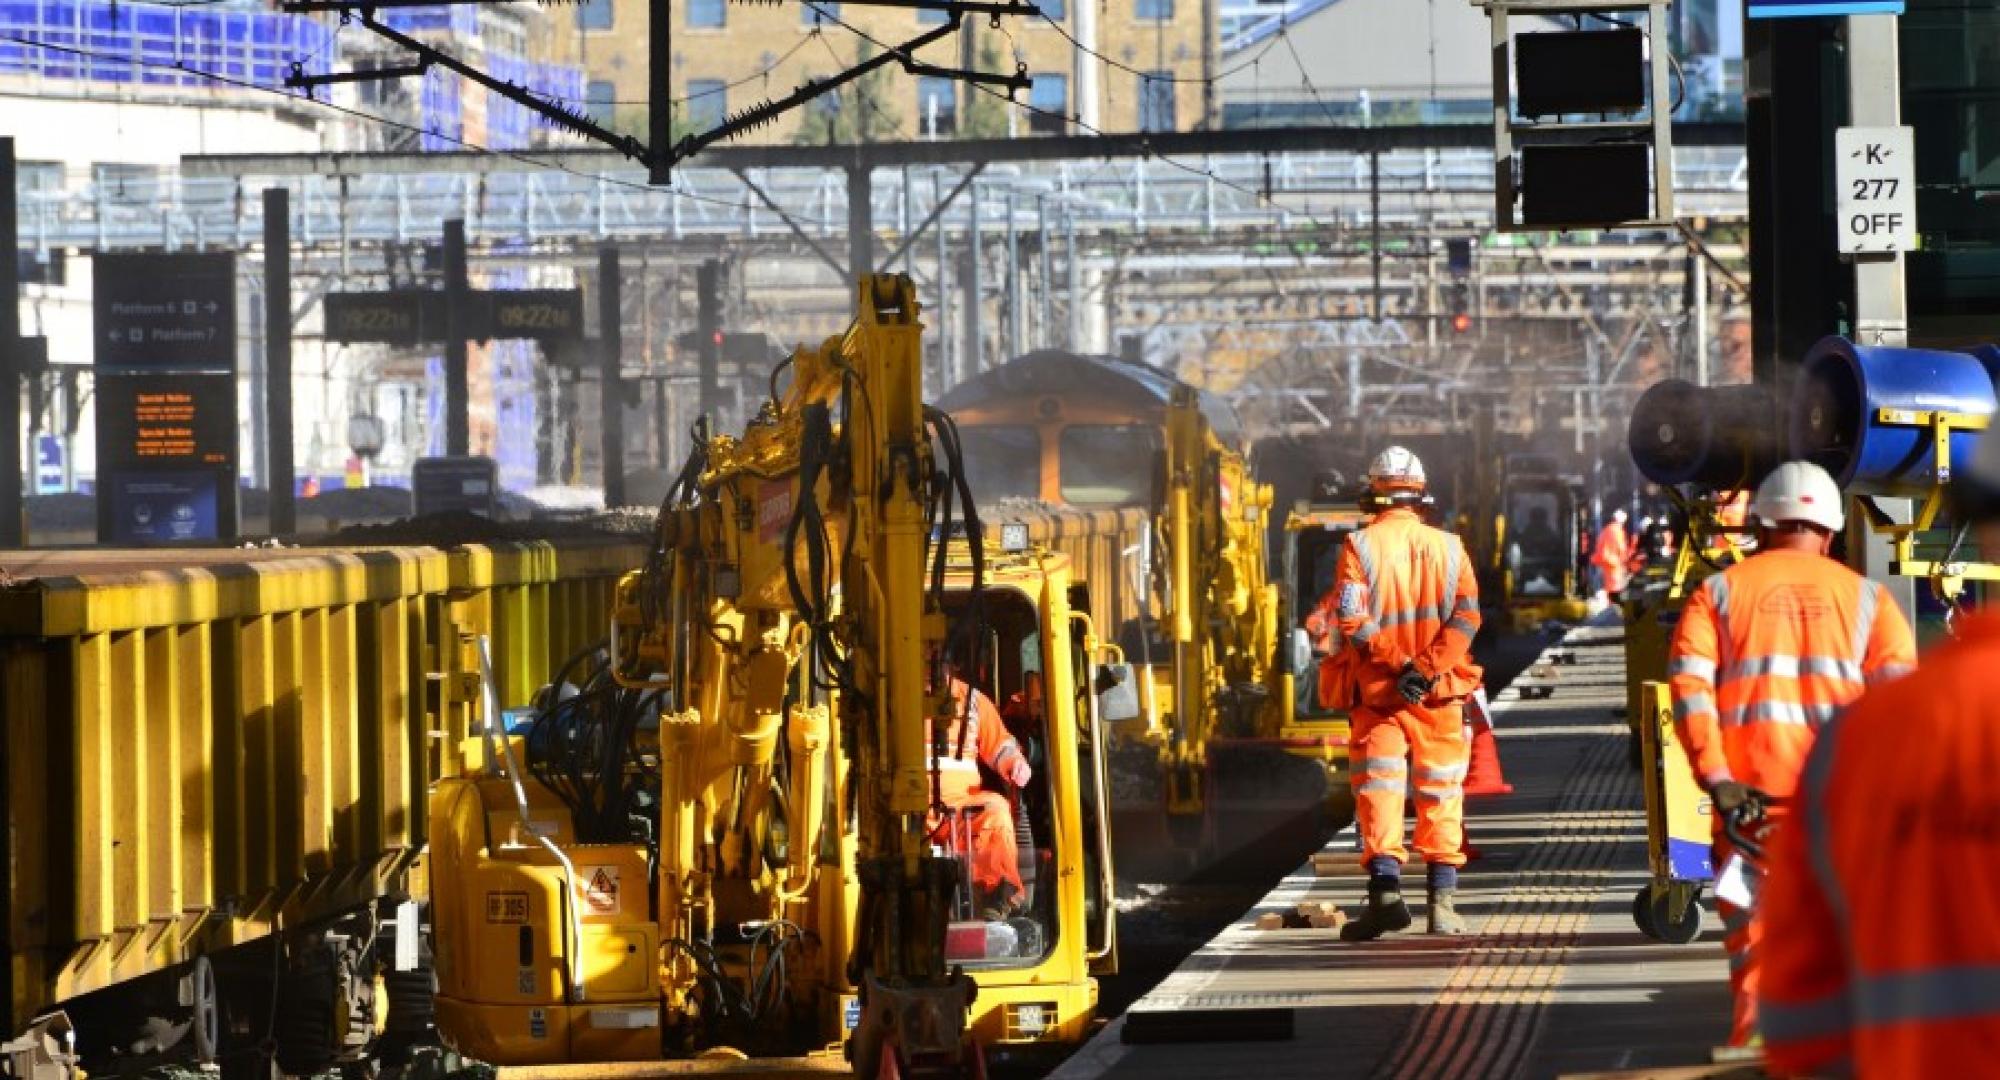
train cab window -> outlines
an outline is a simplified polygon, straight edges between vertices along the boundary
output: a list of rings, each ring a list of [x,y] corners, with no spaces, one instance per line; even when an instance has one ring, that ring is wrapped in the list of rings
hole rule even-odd
[[[1040,498],[1041,454],[1040,432],[1033,427],[1008,425],[961,426],[960,433],[967,475],[975,498],[981,505],[1005,498]]]
[[[1078,506],[1122,506],[1148,503],[1153,496],[1156,457],[1163,446],[1159,429],[1144,425],[1071,425],[1063,430],[1060,440],[1060,474],[1062,500]]]

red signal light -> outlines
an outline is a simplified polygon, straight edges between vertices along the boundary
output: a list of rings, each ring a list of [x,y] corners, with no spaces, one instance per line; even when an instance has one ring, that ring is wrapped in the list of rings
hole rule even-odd
[[[1468,332],[1472,325],[1472,318],[1468,313],[1460,312],[1453,315],[1451,321],[1452,330],[1456,333],[1462,334]]]
[[[724,333],[718,330],[714,332],[712,338],[713,344],[719,347],[723,344],[724,338]]]

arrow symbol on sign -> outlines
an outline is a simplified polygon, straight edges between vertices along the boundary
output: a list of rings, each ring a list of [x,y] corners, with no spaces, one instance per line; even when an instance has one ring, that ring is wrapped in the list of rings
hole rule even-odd
[[[219,307],[218,303],[211,301],[206,304],[206,310],[208,314],[214,314],[218,311]]]

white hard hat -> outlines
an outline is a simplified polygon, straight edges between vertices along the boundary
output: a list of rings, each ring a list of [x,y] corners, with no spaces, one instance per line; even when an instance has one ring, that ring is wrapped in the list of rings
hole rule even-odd
[[[1369,466],[1366,479],[1371,490],[1381,492],[1400,490],[1421,492],[1425,489],[1427,482],[1422,462],[1412,453],[1402,446],[1391,446],[1380,453]]]
[[[1622,509],[1614,509],[1611,516],[1614,522],[1622,525],[1629,519],[1626,511]]]
[[[1804,522],[1835,532],[1841,530],[1845,521],[1842,494],[1830,475],[1821,467],[1805,461],[1792,461],[1781,465],[1771,472],[1758,487],[1750,510],[1767,527],[1786,522]]]

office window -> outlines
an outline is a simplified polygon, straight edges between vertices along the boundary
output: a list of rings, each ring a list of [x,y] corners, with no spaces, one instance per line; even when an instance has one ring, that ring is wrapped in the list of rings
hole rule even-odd
[[[801,3],[803,25],[810,27],[829,24],[840,17],[840,3],[836,0],[812,0],[812,3]]]
[[[917,125],[920,132],[942,136],[953,135],[956,130],[956,82],[948,77],[923,76],[918,79]]]
[[[1046,134],[1064,134],[1068,127],[1067,116],[1070,111],[1068,96],[1068,77],[1063,74],[1036,74],[1031,77],[1029,101],[1031,107],[1029,128],[1032,132]]]
[[[577,27],[583,30],[603,31],[612,29],[615,21],[614,0],[582,0],[576,11]]]
[[[612,121],[617,92],[616,83],[606,80],[591,80],[587,83],[585,103],[587,114],[599,124],[609,126]]]
[[[1166,71],[1154,71],[1139,78],[1139,130],[1144,131],[1171,131],[1176,129],[1175,84],[1170,81],[1173,73]]]
[[[721,124],[726,114],[727,104],[726,84],[721,80],[711,79],[690,79],[687,84],[686,114],[690,125],[697,131],[709,130]]]
[[[686,11],[686,25],[690,28],[720,28],[725,26],[725,9],[726,0],[688,0]]]
[[[1066,0],[1034,0],[1043,18],[1052,21],[1060,21],[1066,19]]]
[[[1173,0],[1135,0],[1135,18],[1141,20],[1167,21],[1172,19],[1174,15]]]

